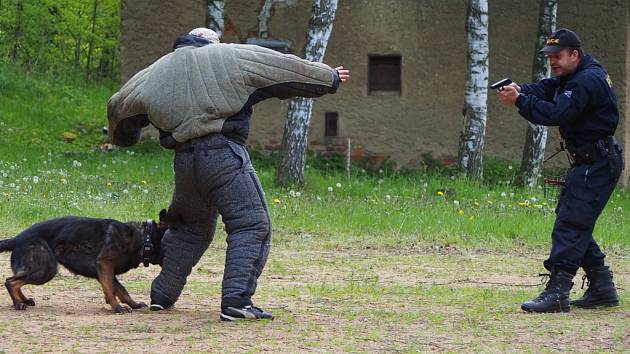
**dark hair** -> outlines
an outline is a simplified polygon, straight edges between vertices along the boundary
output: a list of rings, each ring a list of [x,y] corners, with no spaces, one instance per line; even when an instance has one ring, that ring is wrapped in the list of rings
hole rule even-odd
[[[574,50],[577,51],[578,51],[578,57],[581,59],[584,55],[584,50],[580,47],[566,47],[568,48],[564,48],[570,53],[568,54],[572,54]]]

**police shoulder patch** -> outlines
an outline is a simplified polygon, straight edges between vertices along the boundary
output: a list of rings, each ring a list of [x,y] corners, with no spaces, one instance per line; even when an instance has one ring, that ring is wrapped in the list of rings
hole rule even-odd
[[[611,81],[610,75],[607,75],[606,77],[606,81],[610,88],[611,87],[612,89],[613,84],[612,79]]]
[[[563,94],[567,97],[570,98],[572,97],[572,91],[567,90],[566,92],[565,90]]]

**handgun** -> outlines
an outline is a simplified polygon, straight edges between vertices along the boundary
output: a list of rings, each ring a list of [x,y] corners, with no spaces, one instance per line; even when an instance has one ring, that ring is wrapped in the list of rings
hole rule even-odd
[[[505,78],[495,83],[490,86],[492,89],[499,90],[503,90],[503,86],[504,87],[509,85],[514,82],[509,78]]]

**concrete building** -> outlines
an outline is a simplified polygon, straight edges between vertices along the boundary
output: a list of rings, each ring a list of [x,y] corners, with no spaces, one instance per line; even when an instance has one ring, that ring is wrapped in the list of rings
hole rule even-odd
[[[463,96],[466,77],[466,0],[339,0],[339,7],[325,62],[333,66],[342,64],[352,70],[352,80],[342,86],[338,94],[317,99],[313,110],[310,146],[316,150],[343,150],[349,137],[355,158],[370,157],[376,162],[389,158],[404,166],[415,167],[421,163],[423,154],[448,162],[456,159],[462,120]],[[628,150],[630,146],[630,126],[625,124],[628,113],[628,74],[630,51],[629,0],[561,0],[558,11],[558,26],[572,28],[581,36],[585,49],[603,63],[614,81],[622,115],[618,136]],[[206,0],[122,0],[122,81],[170,50],[174,38],[195,27],[206,25]],[[531,80],[531,70],[536,38],[539,0],[489,0],[490,32],[490,81],[507,76],[519,82]],[[489,98],[486,155],[520,161],[527,123],[513,110],[502,106],[491,91]],[[270,38],[290,40],[294,54],[301,55],[310,11],[311,0],[279,0],[274,6],[270,23]],[[256,106],[249,143],[273,150],[280,144],[286,112],[286,102],[270,100]],[[263,2],[259,0],[226,0],[225,42],[242,42],[258,33],[257,17]],[[550,128],[547,152],[552,153],[558,146],[557,128]],[[564,158],[557,158],[555,164],[563,163]]]

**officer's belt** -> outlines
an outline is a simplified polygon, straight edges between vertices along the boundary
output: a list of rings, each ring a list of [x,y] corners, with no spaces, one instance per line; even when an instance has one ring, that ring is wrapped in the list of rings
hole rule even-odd
[[[600,160],[607,159],[609,158],[610,152],[617,144],[616,140],[613,135],[609,137],[581,145],[579,147],[569,144],[565,145],[568,152],[573,166],[576,166],[586,164],[592,164]]]

